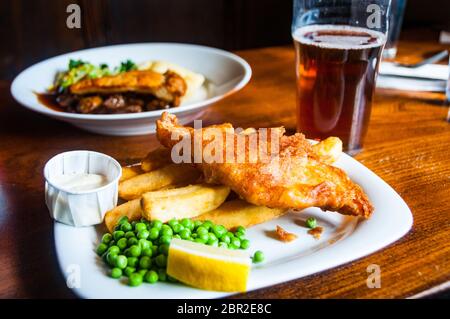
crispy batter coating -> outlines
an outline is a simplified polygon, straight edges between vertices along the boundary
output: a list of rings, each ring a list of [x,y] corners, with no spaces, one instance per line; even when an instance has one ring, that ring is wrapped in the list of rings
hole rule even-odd
[[[292,233],[288,232],[280,226],[278,224],[276,227],[276,233],[279,239],[284,242],[290,242],[296,239],[297,239],[297,235],[296,235]]]
[[[152,71],[144,70],[136,70],[118,74],[113,76],[108,76],[92,79],[84,79],[70,86],[70,92],[73,94],[108,94],[130,92],[151,94],[162,100],[178,105],[180,98],[186,93],[187,87],[185,80],[176,73],[169,71],[163,74]]]
[[[228,125],[215,127],[221,129],[223,139],[235,140],[233,152],[235,157],[245,156],[245,162],[209,162],[204,160],[196,165],[204,174],[206,182],[227,185],[244,199],[252,204],[274,208],[289,208],[302,209],[310,207],[319,207],[324,210],[336,211],[348,215],[360,216],[367,218],[372,214],[373,207],[364,191],[348,177],[342,169],[330,165],[317,154],[303,135],[298,133],[291,136],[284,136],[284,128],[276,128],[268,129],[268,135],[267,150],[271,149],[272,141],[277,141],[279,145],[279,151],[268,158],[257,157],[256,161],[250,162],[250,154],[254,154],[254,148],[249,141],[252,135],[260,136],[260,131],[249,134],[237,134]],[[165,112],[157,123],[157,137],[162,145],[171,148],[186,135],[191,135],[192,146],[194,142],[194,129],[179,125],[176,116],[169,114]],[[203,135],[202,146],[204,152],[215,137],[207,136],[205,127],[199,134]],[[237,140],[239,136],[245,139],[245,149],[237,147]],[[173,140],[171,136],[179,137]],[[224,159],[226,151],[224,146]]]

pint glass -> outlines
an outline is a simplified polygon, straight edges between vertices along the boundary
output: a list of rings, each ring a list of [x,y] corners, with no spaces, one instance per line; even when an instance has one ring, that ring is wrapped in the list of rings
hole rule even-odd
[[[378,67],[386,38],[390,0],[294,0],[294,14],[292,26],[292,34],[295,46],[296,56],[297,94],[297,130],[305,134],[307,138],[322,139],[331,136],[336,136],[342,139],[345,151],[352,155],[361,150],[368,126]]]

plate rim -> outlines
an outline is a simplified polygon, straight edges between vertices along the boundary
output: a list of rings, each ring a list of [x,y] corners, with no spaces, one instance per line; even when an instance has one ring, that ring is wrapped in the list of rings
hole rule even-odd
[[[56,111],[44,106],[38,102],[28,103],[23,100],[20,93],[22,77],[27,73],[40,66],[54,59],[68,57],[74,54],[83,54],[101,49],[105,49],[135,46],[159,46],[186,47],[216,54],[232,60],[239,64],[243,68],[244,72],[242,78],[233,88],[226,92],[211,98],[170,109],[170,112],[175,114],[192,111],[199,108],[215,103],[237,92],[246,86],[252,77],[252,68],[246,60],[234,53],[221,49],[208,46],[194,44],[174,42],[137,42],[95,47],[69,52],[50,57],[34,64],[21,71],[14,79],[10,88],[10,92],[16,102],[28,109],[35,112],[63,120],[96,120],[103,121],[144,119],[158,117],[166,110],[157,110],[138,113],[114,114],[79,114]]]

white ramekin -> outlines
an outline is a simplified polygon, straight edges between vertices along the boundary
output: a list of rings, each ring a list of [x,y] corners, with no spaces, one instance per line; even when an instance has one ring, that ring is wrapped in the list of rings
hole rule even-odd
[[[118,198],[118,184],[122,171],[120,164],[110,156],[97,152],[82,150],[61,153],[55,156],[48,161],[44,167],[45,187],[45,200],[51,216],[56,220],[62,223],[78,227],[99,224],[103,221],[104,214],[109,210],[116,206]],[[106,176],[108,183],[101,187],[85,191],[70,191],[60,186],[55,182],[55,178],[60,175],[69,173],[83,173],[100,174]]]

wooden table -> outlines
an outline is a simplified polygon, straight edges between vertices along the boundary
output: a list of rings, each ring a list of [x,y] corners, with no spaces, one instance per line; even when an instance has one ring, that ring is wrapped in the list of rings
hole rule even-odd
[[[370,126],[364,149],[356,158],[390,184],[405,199],[414,214],[414,226],[406,236],[381,251],[361,259],[321,273],[287,283],[256,291],[237,297],[264,298],[400,298],[427,294],[448,287],[450,276],[450,154],[450,125],[446,121],[448,107],[444,106],[443,94],[402,94],[398,92],[377,91]],[[53,225],[44,203],[44,185],[42,170],[45,162],[56,153],[76,149],[90,149],[106,153],[120,160],[123,164],[136,162],[157,144],[154,135],[134,137],[110,137],[91,134],[26,110],[13,101],[9,92],[9,83],[0,81],[0,297],[73,297],[58,268],[53,244]],[[228,121],[239,127],[263,127],[284,125],[292,132],[295,126],[295,90],[294,53],[292,47],[276,47],[237,52],[251,64],[254,73],[250,84],[240,92],[211,107],[203,118],[206,124]],[[419,59],[421,53],[440,47],[432,43],[402,42],[399,56],[410,60]],[[380,265],[382,273],[381,289],[370,289],[366,287],[367,266],[374,263]]]

